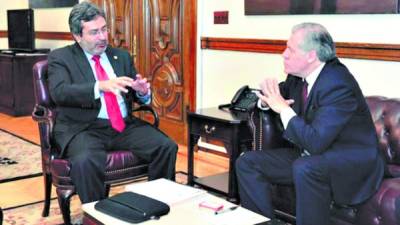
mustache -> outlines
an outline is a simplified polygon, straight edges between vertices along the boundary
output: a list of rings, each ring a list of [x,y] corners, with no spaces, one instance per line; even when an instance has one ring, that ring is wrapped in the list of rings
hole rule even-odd
[[[100,42],[96,43],[96,45],[107,45],[107,41],[98,41]]]

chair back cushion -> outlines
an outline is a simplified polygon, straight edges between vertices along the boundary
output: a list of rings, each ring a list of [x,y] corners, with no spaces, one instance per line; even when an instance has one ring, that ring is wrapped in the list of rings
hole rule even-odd
[[[379,96],[370,96],[366,98],[375,126],[378,137],[379,145],[379,149],[386,161],[387,165],[386,172],[388,176],[396,177],[400,177],[400,99],[396,99]]]
[[[48,64],[47,60],[43,60],[36,63],[33,68],[33,73],[34,91],[36,104],[39,105],[43,106],[47,108],[51,108],[54,107],[54,104],[50,97],[47,81],[48,79],[47,71],[48,69]]]

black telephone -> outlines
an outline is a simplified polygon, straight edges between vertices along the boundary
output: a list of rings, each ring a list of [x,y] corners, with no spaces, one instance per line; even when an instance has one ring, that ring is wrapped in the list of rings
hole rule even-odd
[[[219,105],[219,109],[221,109],[227,107],[231,110],[241,111],[246,112],[253,108],[257,102],[258,98],[255,92],[260,92],[260,90],[256,89],[249,88],[247,84],[238,90],[232,99],[230,104],[227,104]]]

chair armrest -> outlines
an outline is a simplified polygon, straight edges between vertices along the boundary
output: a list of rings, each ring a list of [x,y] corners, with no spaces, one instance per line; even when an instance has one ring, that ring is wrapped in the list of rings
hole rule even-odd
[[[33,120],[34,120],[39,123],[44,122],[52,123],[52,112],[47,108],[43,106],[39,105],[35,105],[33,110],[32,115]]]
[[[159,124],[159,118],[157,113],[151,106],[147,105],[140,105],[140,106],[134,109],[133,108],[133,112],[146,111],[151,113],[153,117],[154,121],[153,122],[153,126],[157,128],[158,128]]]
[[[38,124],[40,135],[40,139],[42,151],[42,154],[53,155],[57,155],[57,153],[53,152],[51,152],[53,148],[51,146],[51,135],[54,123],[54,116],[52,111],[45,107],[40,105],[35,105],[34,110],[33,108],[32,116],[33,120],[37,122]]]
[[[385,174],[391,177],[398,178],[400,178],[400,165],[396,164],[386,164],[387,171],[384,172],[389,174]]]

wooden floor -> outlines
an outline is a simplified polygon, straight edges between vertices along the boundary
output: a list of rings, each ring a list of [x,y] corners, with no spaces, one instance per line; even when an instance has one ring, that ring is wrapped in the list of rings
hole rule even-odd
[[[43,199],[43,177],[36,177],[22,180],[4,183],[0,184],[0,207],[5,208],[12,207],[34,201],[36,199]],[[37,125],[30,116],[22,117],[13,117],[0,113],[0,129],[6,130],[12,133],[32,141],[36,143],[40,143]],[[205,152],[200,151],[195,153],[195,163],[194,172],[197,177],[206,176],[227,171],[228,169],[228,161],[225,157]],[[187,172],[187,150],[186,146],[180,145],[179,148],[176,166],[176,170],[179,171]]]

